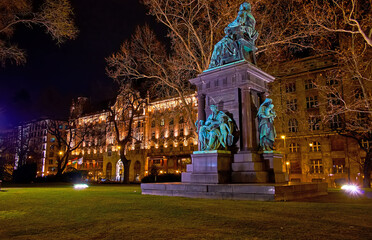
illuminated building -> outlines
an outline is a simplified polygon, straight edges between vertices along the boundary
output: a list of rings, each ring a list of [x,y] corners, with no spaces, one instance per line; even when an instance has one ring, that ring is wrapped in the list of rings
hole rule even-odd
[[[301,182],[328,182],[329,186],[336,186],[334,184],[343,180],[347,181],[349,177],[352,182],[362,183],[362,179],[363,171],[359,165],[365,156],[365,152],[361,150],[358,143],[353,139],[340,136],[331,129],[341,124],[339,120],[323,123],[321,116],[327,116],[327,101],[330,101],[317,89],[315,81],[323,81],[329,86],[334,86],[341,87],[342,82],[325,82],[323,75],[326,71],[334,68],[336,64],[331,56],[323,56],[321,57],[310,57],[282,64],[272,74],[277,77],[272,85],[270,95],[273,100],[277,114],[275,121],[276,130],[278,135],[275,143],[277,150],[283,153],[287,171],[290,181]],[[362,144],[370,144],[366,142]]]

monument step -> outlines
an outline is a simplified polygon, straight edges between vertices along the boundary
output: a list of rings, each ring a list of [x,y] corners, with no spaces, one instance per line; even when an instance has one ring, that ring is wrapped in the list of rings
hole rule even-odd
[[[267,183],[269,179],[269,177],[268,172],[262,171],[257,171],[255,172],[232,172],[231,178],[233,183]]]
[[[274,201],[282,201],[295,200],[303,198],[319,196],[327,194],[327,183],[302,183],[280,184],[197,184],[176,182],[174,183],[151,183],[141,184],[142,195],[143,194],[166,196],[178,196],[196,198],[228,199],[243,200]]]
[[[195,183],[219,183],[219,178],[218,174],[193,174],[195,173],[189,175],[191,176],[189,177],[182,178],[182,182]]]
[[[232,163],[232,169],[234,172],[259,171],[264,171],[265,167],[265,164],[262,162],[239,162],[237,163]]]

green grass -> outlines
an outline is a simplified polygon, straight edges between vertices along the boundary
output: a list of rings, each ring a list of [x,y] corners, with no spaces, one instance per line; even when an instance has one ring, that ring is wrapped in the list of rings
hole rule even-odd
[[[53,186],[18,188],[8,188],[0,194],[0,239],[180,239],[372,239],[372,199],[363,198],[353,199],[344,196],[342,192],[331,192],[328,196],[305,200],[300,202],[264,202],[194,199],[174,197],[146,196],[141,195],[139,186],[93,186],[84,190],[75,190],[70,186]]]

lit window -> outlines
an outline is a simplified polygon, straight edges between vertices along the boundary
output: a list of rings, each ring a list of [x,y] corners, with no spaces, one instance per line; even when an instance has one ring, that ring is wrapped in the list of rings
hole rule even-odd
[[[347,172],[347,168],[345,168],[345,158],[339,158],[335,159],[332,159],[333,163],[333,174],[341,173],[345,173]]]
[[[294,153],[295,152],[299,152],[299,144],[297,143],[291,143],[289,146],[289,152]]]
[[[160,126],[164,126],[165,125],[165,121],[163,117],[160,122]]]
[[[369,141],[363,139],[361,142],[361,144],[363,147],[364,148],[368,150],[370,146],[371,146]]]
[[[314,174],[315,173],[323,173],[323,169],[322,160],[320,159],[316,159],[314,160],[310,160],[310,173]]]
[[[313,152],[320,152],[321,150],[321,146],[319,142],[315,142],[315,141],[309,144],[310,148],[310,151]]]

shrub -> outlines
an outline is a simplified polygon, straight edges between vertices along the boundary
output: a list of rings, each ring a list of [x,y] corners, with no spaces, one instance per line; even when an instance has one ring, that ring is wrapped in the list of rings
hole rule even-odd
[[[35,180],[37,171],[37,167],[36,163],[29,163],[31,164],[26,164],[19,167],[15,170],[13,172],[13,181],[16,183],[29,183]]]

